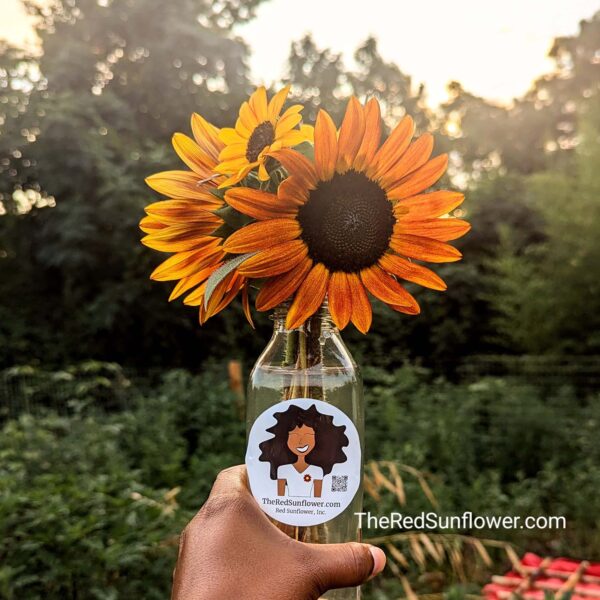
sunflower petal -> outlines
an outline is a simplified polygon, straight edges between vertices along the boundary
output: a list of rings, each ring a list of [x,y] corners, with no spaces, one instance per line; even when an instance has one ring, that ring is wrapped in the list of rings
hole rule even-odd
[[[326,181],[332,178],[336,167],[338,152],[338,144],[337,140],[336,129],[332,119],[326,111],[320,110],[317,117],[315,127],[315,143],[314,148],[316,176],[321,180]]]
[[[255,329],[255,326],[252,317],[251,309],[249,299],[249,285],[245,284],[242,290],[242,306],[244,314],[248,322],[253,329]]]
[[[275,128],[275,138],[277,139],[289,132],[295,127],[299,124],[302,119],[301,114],[297,113],[293,113],[287,114],[287,112],[279,119]]]
[[[381,177],[381,182],[385,188],[389,188],[393,187],[403,178],[425,164],[430,158],[434,142],[433,136],[429,133],[425,133],[415,140],[408,148],[395,164],[391,166],[390,170]]]
[[[248,138],[239,134],[235,128],[221,128],[218,135],[220,141],[224,144],[233,144],[246,143]]]
[[[381,120],[379,103],[376,98],[371,98],[364,108],[365,118],[365,131],[363,139],[354,161],[354,169],[358,171],[363,171],[366,166],[371,162],[379,146],[381,138]]]
[[[311,258],[305,257],[296,267],[281,275],[268,279],[263,285],[256,298],[256,308],[260,311],[266,311],[276,306],[292,296],[311,269],[313,264]]]
[[[351,289],[348,280],[348,275],[344,272],[339,271],[331,274],[328,290],[328,298],[331,315],[334,322],[339,329],[345,328],[349,321],[352,313],[352,304]]]
[[[216,226],[221,224],[222,220],[211,211],[207,211],[204,205],[195,201],[176,199],[170,199],[153,203],[145,207],[146,213],[154,217],[161,222],[165,224],[186,224],[192,222],[211,222]]]
[[[214,168],[216,164],[212,157],[206,154],[194,140],[187,136],[181,133],[175,133],[172,138],[172,144],[177,154],[185,164],[202,178],[210,177],[214,172]]]
[[[349,100],[344,118],[340,129],[338,141],[338,153],[336,170],[340,172],[345,172],[352,166],[362,142],[365,131],[365,115],[362,107],[356,97],[352,96]]]
[[[218,263],[224,254],[220,248],[216,247],[216,241],[206,247],[192,251],[182,252],[175,254],[164,261],[151,273],[150,279],[157,281],[170,281],[187,277],[205,268],[209,265]]]
[[[367,174],[374,179],[378,179],[389,170],[391,166],[397,162],[408,147],[415,130],[414,120],[407,114],[392,131],[388,137],[376,153],[370,166],[367,171]]]
[[[206,281],[211,274],[215,269],[215,265],[210,266],[202,269],[196,273],[180,279],[169,296],[169,302],[177,298],[198,285]],[[221,263],[217,263],[217,266]]]
[[[240,107],[239,116],[236,125],[236,130],[242,137],[249,138],[256,127],[259,123],[256,116],[250,106],[248,102],[244,102]]]
[[[223,162],[220,163],[221,169],[223,164],[241,158],[246,160],[247,147],[247,143],[248,142],[244,141],[240,143],[232,143],[223,148],[223,149],[219,155],[219,160]],[[216,171],[216,165],[215,168]]]
[[[252,252],[265,249],[295,239],[300,235],[301,229],[298,221],[294,219],[277,218],[254,222],[245,226],[231,234],[225,241],[222,248],[229,253],[241,253]]]
[[[297,207],[293,204],[271,193],[251,188],[240,187],[229,189],[225,194],[225,201],[232,207],[242,213],[259,220],[294,216],[297,211]]]
[[[393,234],[390,241],[390,245],[393,250],[404,256],[424,261],[437,263],[452,262],[460,260],[462,256],[461,252],[449,244],[425,237],[418,236],[407,234]]]
[[[238,268],[238,272],[243,275],[249,277],[270,277],[284,273],[292,269],[306,257],[308,253],[307,247],[302,240],[293,240],[272,247],[259,252],[246,260]]]
[[[296,292],[294,299],[288,311],[286,319],[286,329],[293,329],[300,326],[312,315],[317,311],[323,302],[327,289],[329,277],[329,270],[321,263],[314,265]]]
[[[291,85],[287,85],[273,96],[268,105],[268,119],[274,124],[281,111],[290,90]]]
[[[412,173],[403,179],[396,185],[387,191],[388,198],[392,200],[399,200],[419,193],[431,186],[443,175],[446,170],[448,162],[448,154],[442,154],[429,161]]]
[[[375,265],[361,271],[360,276],[363,283],[371,294],[380,300],[388,304],[409,307],[417,305],[416,301],[408,291],[391,276],[378,266]]]
[[[265,86],[259,86],[249,99],[249,105],[253,112],[259,124],[268,120],[267,105],[267,95]]]
[[[430,193],[418,195],[403,199],[394,205],[394,212],[397,218],[402,221],[406,220],[411,221],[438,217],[449,213],[464,201],[464,194],[458,192],[443,190],[439,190]]]
[[[199,114],[193,112],[191,119],[191,124],[192,132],[196,142],[205,153],[207,153],[216,163],[220,151],[224,144],[219,139],[219,129],[207,121]]]
[[[286,204],[299,206],[304,204],[308,198],[308,190],[300,184],[296,177],[291,176],[282,181],[277,190],[278,198]]]
[[[204,223],[198,222],[193,224],[171,225],[159,231],[147,235],[140,241],[145,245],[153,249],[164,252],[180,252],[194,249],[205,246],[212,240],[217,238],[207,238],[206,236],[214,231],[216,227],[212,222]]]
[[[314,164],[306,157],[297,151],[289,148],[285,148],[274,152],[270,152],[269,155],[279,161],[287,171],[289,175],[297,178],[299,184],[308,189],[315,189],[317,178]]]
[[[386,252],[379,260],[379,265],[385,270],[401,278],[434,290],[444,291],[448,288],[445,283],[436,273],[425,267],[398,256]]]
[[[197,174],[187,171],[174,170],[162,172],[150,176],[145,180],[147,185],[162,195],[179,199],[191,199],[202,201],[206,208],[218,208],[222,205],[222,201],[208,191],[208,187],[200,183],[201,179]]]
[[[351,321],[361,333],[366,334],[371,326],[372,318],[372,307],[364,286],[357,273],[350,273],[347,275],[352,299],[352,314]]]
[[[149,234],[154,233],[168,226],[164,223],[163,223],[156,218],[152,216],[147,216],[142,218],[139,224],[139,228],[145,233]]]
[[[421,236],[441,241],[450,241],[461,237],[467,233],[471,228],[470,224],[463,220],[455,218],[437,218],[418,221],[400,222],[394,227],[394,231],[400,233],[407,233],[414,235]]]
[[[271,145],[272,150],[279,143],[281,148],[286,147],[293,147],[298,145],[306,141],[308,141],[306,133],[300,130],[295,129],[288,132],[281,137],[278,141]]]

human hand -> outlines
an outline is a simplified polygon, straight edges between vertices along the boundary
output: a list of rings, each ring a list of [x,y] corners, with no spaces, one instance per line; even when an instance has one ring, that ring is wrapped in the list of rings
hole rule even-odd
[[[179,555],[174,575],[172,600],[314,600],[330,589],[357,586],[381,572],[385,565],[385,554],[379,548],[355,542],[340,544],[309,544],[293,540],[273,525],[259,507],[249,490],[245,466],[236,466],[220,472],[205,504],[184,530],[180,539]]]

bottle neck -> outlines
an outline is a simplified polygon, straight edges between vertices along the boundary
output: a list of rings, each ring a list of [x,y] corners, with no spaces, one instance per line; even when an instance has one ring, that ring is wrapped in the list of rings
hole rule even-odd
[[[274,332],[283,332],[296,331],[303,332],[308,335],[321,335],[321,333],[326,331],[333,332],[337,332],[337,329],[332,321],[328,306],[327,300],[324,301],[320,308],[299,327],[291,330],[286,328],[286,319],[291,303],[285,302],[277,306],[274,310],[272,317],[274,324]]]

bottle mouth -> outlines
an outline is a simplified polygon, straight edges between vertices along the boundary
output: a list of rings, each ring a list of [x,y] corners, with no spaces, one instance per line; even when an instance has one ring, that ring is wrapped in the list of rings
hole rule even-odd
[[[290,308],[292,303],[292,299],[287,299],[281,303],[276,306],[273,310],[271,318],[285,317]],[[320,307],[310,316],[329,316],[328,300],[326,296]]]

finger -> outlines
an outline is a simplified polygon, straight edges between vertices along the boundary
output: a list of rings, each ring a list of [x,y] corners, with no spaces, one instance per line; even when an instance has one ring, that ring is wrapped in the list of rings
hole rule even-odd
[[[218,474],[211,491],[210,496],[228,494],[240,494],[242,495],[249,494],[249,487],[247,473],[245,465],[237,465],[223,470]]]
[[[386,560],[384,552],[379,548],[366,544],[353,542],[341,544],[310,545],[311,560],[309,564],[316,565],[315,571],[316,583],[322,594],[329,589],[344,587],[351,587],[358,586],[382,571],[385,565]]]

